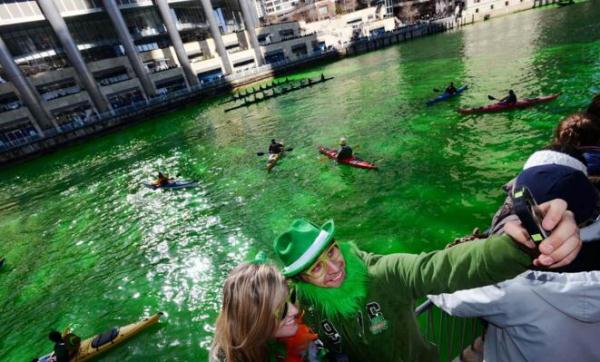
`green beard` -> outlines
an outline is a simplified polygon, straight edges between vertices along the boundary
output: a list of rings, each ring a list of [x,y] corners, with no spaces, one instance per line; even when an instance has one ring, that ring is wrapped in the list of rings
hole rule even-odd
[[[358,249],[354,244],[349,243],[340,243],[340,248],[345,260],[345,279],[340,287],[336,288],[327,288],[321,287],[299,280],[295,283],[297,291],[301,304],[306,304],[320,310],[323,315],[328,319],[333,319],[337,317],[349,317],[355,315],[358,310],[362,307],[363,301],[366,296],[366,288],[368,275],[366,266],[356,253]]]

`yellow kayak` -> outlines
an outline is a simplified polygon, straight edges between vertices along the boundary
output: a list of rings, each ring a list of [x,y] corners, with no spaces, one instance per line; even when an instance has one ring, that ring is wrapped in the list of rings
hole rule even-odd
[[[266,167],[268,172],[270,172],[275,166],[280,159],[283,154],[283,150],[282,152],[275,154],[269,154],[269,156]]]
[[[82,341],[78,353],[70,359],[70,362],[80,362],[87,361],[111,349],[151,326],[157,323],[160,317],[164,314],[160,312],[135,323],[120,327],[116,327],[110,330]],[[48,362],[53,361],[54,352],[37,359],[38,362]]]

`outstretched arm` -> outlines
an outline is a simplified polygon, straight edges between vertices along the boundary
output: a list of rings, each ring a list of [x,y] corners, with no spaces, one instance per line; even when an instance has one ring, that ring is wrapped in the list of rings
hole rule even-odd
[[[496,283],[516,276],[531,266],[532,261],[528,254],[519,247],[534,247],[525,230],[516,223],[506,225],[506,235],[489,239],[461,244],[449,249],[416,255],[406,254],[395,254],[384,256],[372,256],[372,259],[366,258],[367,263],[376,271],[383,273],[389,281],[408,290],[415,299],[430,294],[441,294]],[[567,264],[576,256],[581,246],[577,228],[572,213],[566,210],[566,203],[561,200],[554,200],[541,205],[541,209],[544,214],[543,227],[548,230],[553,230],[551,235],[538,246],[542,254],[532,262],[538,265],[557,267]]]

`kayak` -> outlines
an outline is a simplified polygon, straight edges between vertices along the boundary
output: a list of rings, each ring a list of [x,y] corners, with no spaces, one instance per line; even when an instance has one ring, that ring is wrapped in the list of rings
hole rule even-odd
[[[561,94],[552,94],[554,95],[543,96],[535,98],[531,98],[519,100],[514,104],[509,104],[497,103],[477,108],[465,109],[459,109],[459,111],[462,115],[466,114],[485,113],[502,111],[514,109],[524,108],[538,104],[551,101],[557,98]]]
[[[143,185],[154,190],[161,188],[159,189],[181,189],[190,187],[194,187],[198,186],[196,181],[191,181],[181,180],[179,181],[170,182],[169,184],[161,186],[159,186],[155,185],[157,184],[144,182]]]
[[[335,160],[339,163],[346,164],[353,167],[365,169],[377,169],[378,167],[373,163],[359,159],[353,156],[347,159],[337,161],[337,150],[333,149],[329,149],[325,147],[321,146],[319,148],[319,152],[324,155],[331,159]]]
[[[463,92],[468,89],[468,85],[465,85],[459,88],[458,88],[456,93],[452,94],[447,93],[445,92],[437,97],[433,98],[425,103],[430,106],[439,102],[450,99],[456,96],[458,96]]]
[[[283,154],[283,150],[282,152],[275,154],[269,154],[268,159],[266,166],[267,171],[269,172],[274,168],[277,163],[281,158]]]
[[[82,341],[78,352],[75,356],[71,358],[69,362],[82,362],[93,358],[116,346],[155,324],[164,313],[160,312],[135,323],[120,327],[115,327],[108,331]],[[37,359],[37,362],[49,362],[53,360],[54,352]]]

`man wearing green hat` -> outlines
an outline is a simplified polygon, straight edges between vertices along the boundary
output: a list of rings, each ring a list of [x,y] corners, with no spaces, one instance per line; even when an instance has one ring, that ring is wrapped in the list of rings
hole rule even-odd
[[[331,220],[320,227],[305,220],[299,219],[294,221],[289,229],[277,237],[274,243],[275,251],[284,264],[283,274],[294,280],[301,307],[305,310],[304,320],[317,331],[329,350],[352,361],[438,361],[436,346],[425,341],[420,334],[414,312],[416,300],[429,294],[438,294],[495,283],[514,277],[531,266],[532,260],[526,248],[536,248],[524,229],[512,222],[505,226],[506,235],[459,245],[449,249],[416,255],[408,254],[375,255],[361,251],[352,243],[341,243],[334,239],[335,226]],[[545,214],[542,226],[553,233],[538,246],[542,254],[532,262],[538,266],[560,267],[572,261],[581,247],[577,226],[564,201],[554,200],[539,206]]]

